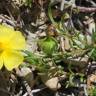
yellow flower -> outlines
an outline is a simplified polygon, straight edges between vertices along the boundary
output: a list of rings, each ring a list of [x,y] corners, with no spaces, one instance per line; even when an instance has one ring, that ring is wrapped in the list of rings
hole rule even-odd
[[[4,65],[6,69],[10,71],[14,68],[16,68],[22,63],[24,58],[22,52],[20,51],[25,49],[25,39],[21,33],[20,31],[16,31],[13,29],[3,25],[0,25],[0,70],[3,66]]]

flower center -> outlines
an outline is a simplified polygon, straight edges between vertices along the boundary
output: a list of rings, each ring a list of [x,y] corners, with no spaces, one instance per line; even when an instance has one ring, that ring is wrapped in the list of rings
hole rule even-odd
[[[1,43],[0,41],[0,52],[4,51],[4,50],[8,49],[8,44],[6,43]]]

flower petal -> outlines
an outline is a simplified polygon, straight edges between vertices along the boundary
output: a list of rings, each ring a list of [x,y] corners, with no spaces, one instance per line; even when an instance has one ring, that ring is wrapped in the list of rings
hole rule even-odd
[[[3,66],[3,62],[2,53],[0,56],[0,70]]]
[[[23,61],[24,58],[21,52],[15,51],[7,51],[3,52],[3,54],[4,65],[7,69],[7,70],[11,71],[13,68],[17,68]]]
[[[10,48],[18,50],[22,50],[25,49],[25,39],[23,35],[22,35],[20,31],[15,31],[15,33],[10,42]]]
[[[0,42],[5,42],[9,41],[14,34],[14,29],[8,27],[3,25],[0,25]]]

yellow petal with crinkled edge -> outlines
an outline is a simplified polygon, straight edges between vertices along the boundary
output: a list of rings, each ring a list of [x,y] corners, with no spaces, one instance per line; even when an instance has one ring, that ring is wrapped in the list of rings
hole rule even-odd
[[[22,63],[24,58],[21,52],[15,51],[10,51],[12,50],[3,52],[3,60],[5,68],[10,71],[15,68],[16,68]]]
[[[14,29],[8,27],[4,25],[0,25],[0,42],[7,42],[13,37],[14,33]]]
[[[21,50],[25,49],[25,39],[21,32],[17,31],[15,31],[15,33],[13,37],[11,39],[9,45],[10,43],[10,48],[13,49],[17,50]]]

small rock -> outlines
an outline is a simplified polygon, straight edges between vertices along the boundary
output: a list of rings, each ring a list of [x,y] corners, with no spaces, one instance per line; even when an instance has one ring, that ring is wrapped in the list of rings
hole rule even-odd
[[[47,87],[54,91],[55,91],[61,87],[60,83],[59,82],[58,77],[53,77],[55,78],[52,78],[46,81],[45,84]]]
[[[26,46],[28,51],[35,52],[37,49],[37,41],[38,39],[36,35],[32,33],[28,33],[30,34],[27,36],[27,46]]]
[[[22,68],[20,69],[22,70],[16,69],[16,74],[19,76],[24,78],[28,83],[31,88],[33,87],[35,83],[35,79],[34,78],[33,73],[30,68],[24,67]]]
[[[25,77],[26,76],[30,73],[32,73],[31,69],[26,67],[23,67],[23,69],[22,67],[20,71],[17,67],[16,72],[16,74],[21,77]]]

